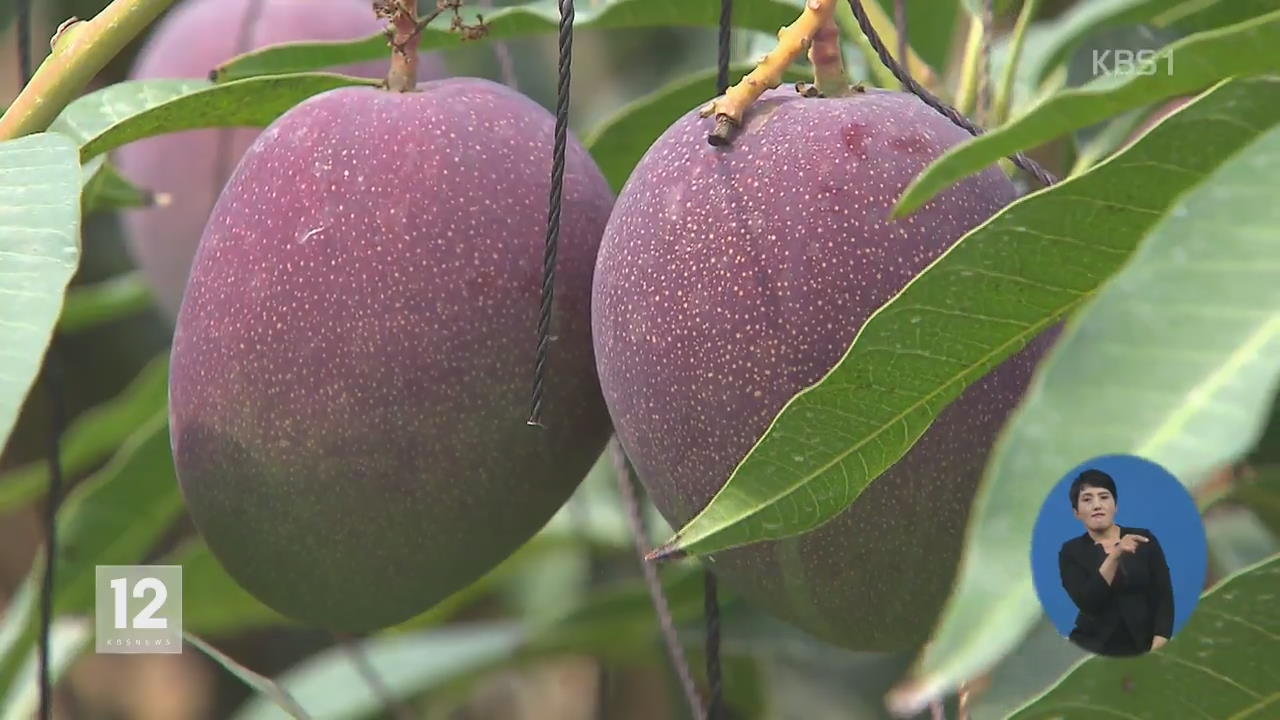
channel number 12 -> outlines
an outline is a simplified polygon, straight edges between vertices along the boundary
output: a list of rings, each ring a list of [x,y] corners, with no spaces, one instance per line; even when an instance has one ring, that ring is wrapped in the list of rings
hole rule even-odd
[[[164,583],[152,576],[140,580],[134,585],[133,597],[141,599],[148,590],[155,591],[155,597],[133,619],[132,629],[166,629],[168,625],[166,618],[153,618],[153,614],[162,607],[167,597],[167,589]],[[126,615],[127,605],[127,588],[128,580],[124,578],[110,580],[110,585],[115,594],[115,605],[114,624],[116,629],[130,629]]]

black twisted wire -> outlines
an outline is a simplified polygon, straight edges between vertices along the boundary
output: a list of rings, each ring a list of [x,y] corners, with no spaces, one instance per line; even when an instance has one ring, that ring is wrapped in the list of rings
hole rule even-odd
[[[549,358],[550,328],[552,317],[555,273],[561,217],[569,109],[574,10],[573,0],[560,0],[559,49],[557,100],[555,118],[555,131],[549,211],[543,268],[542,299],[537,329],[538,340],[530,417],[527,422],[531,425],[540,426],[546,373]]]
[[[906,88],[931,107],[974,136],[982,135],[983,131],[954,109],[919,85],[893,58],[867,16],[860,0],[848,0],[861,29],[881,61]],[[1058,180],[1045,169],[1019,151],[1009,158],[1015,165],[1032,176],[1044,186],[1054,185]]]
[[[31,0],[17,0],[16,11],[17,38],[18,42],[18,63],[21,83],[24,87],[30,80],[33,73],[31,45]]]
[[[720,652],[721,641],[717,578],[710,569],[704,569],[705,659],[705,669],[708,685],[708,698],[706,715],[708,720],[719,720],[723,712],[723,689]],[[732,0],[721,0],[721,12],[719,20],[719,44],[717,94],[722,96],[729,88],[729,74],[733,4]]]
[[[729,74],[733,4],[733,0],[721,0],[721,11],[719,21],[719,41],[718,64],[717,94],[723,95],[729,87],[730,81]]]
[[[640,510],[637,483],[631,472],[630,464],[620,440],[615,436],[610,443],[610,452],[617,483],[644,577],[646,586],[659,621],[659,627],[670,660],[695,720],[708,720],[709,716],[704,708],[678,635],[668,601],[656,566],[646,560],[646,543],[644,521]]]
[[[717,580],[713,572],[707,569],[704,573],[704,609],[706,620],[706,629],[705,652],[709,694],[707,712],[707,720],[719,720],[723,712],[723,687],[720,654],[721,635]]]
[[[60,443],[65,421],[64,416],[63,383],[60,350],[58,346],[58,339],[55,334],[46,358],[46,386],[51,408],[51,430],[48,451],[50,474],[48,495],[44,517],[45,529],[45,564],[40,604],[41,616],[39,641],[40,713],[41,720],[49,720],[52,716],[52,687],[49,656],[50,632],[53,616],[54,579],[57,535],[56,520],[63,481],[60,457]]]

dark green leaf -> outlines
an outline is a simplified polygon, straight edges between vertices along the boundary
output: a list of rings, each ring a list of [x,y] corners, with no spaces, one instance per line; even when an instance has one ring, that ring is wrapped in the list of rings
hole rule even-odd
[[[907,0],[908,33],[911,46],[924,61],[936,69],[945,68],[950,61],[951,51],[960,10],[960,3],[951,1],[927,0]],[[887,15],[892,18],[894,0],[878,0]],[[839,0],[841,5],[847,4],[847,0]]]
[[[167,405],[168,353],[155,358],[143,368],[135,379],[115,398],[78,416],[62,435],[61,448],[62,471],[66,476],[73,477],[90,470],[111,456],[139,426],[158,413],[163,412]],[[0,475],[0,515],[42,495],[48,480],[48,464],[44,461],[38,461]]]
[[[717,70],[712,69],[682,78],[652,93],[629,103],[595,129],[584,141],[615,192],[619,192],[635,166],[653,143],[680,117],[694,108],[715,98]],[[752,69],[753,65],[739,64],[731,66],[731,77],[740,77]],[[787,82],[806,80],[804,73],[791,71],[784,76]]]
[[[1144,23],[1183,0],[1083,0],[1059,16],[1032,26],[1039,30],[1036,42],[1028,45],[1024,55],[1027,76],[1037,84],[1045,80],[1051,71],[1061,65],[1090,34],[1112,27],[1129,24]]]
[[[1012,715],[1011,720],[1066,718],[1081,715],[1151,720],[1171,718],[1232,718],[1236,720],[1274,718],[1280,710],[1280,676],[1275,659],[1280,656],[1280,603],[1276,603],[1276,591],[1280,584],[1280,556],[1275,556],[1228,578],[1205,594],[1183,630],[1161,649],[1138,658],[1117,659],[1095,656],[1083,661],[1053,689]]]
[[[1181,0],[1174,8],[1153,18],[1153,23],[1159,26],[1166,26],[1186,32],[1196,32],[1241,22],[1274,11],[1277,7],[1277,0],[1218,0],[1206,3],[1201,0]]]
[[[378,34],[355,42],[300,42],[273,46],[241,55],[216,69],[218,82],[224,82],[252,76],[308,71],[388,57],[386,36]],[[574,32],[656,27],[717,27],[721,0],[612,0],[596,6],[581,1],[575,9]],[[484,13],[487,35],[484,39],[467,41],[467,45],[502,39],[534,35],[553,35],[558,31],[559,19],[558,3],[553,0],[503,8]],[[734,23],[737,27],[775,33],[782,26],[794,22],[802,6],[791,0],[753,0],[734,5]],[[464,42],[459,33],[449,31],[447,20],[440,20],[422,32],[420,48],[426,50],[455,48]],[[476,8],[469,5],[463,14],[468,22],[474,22]]]
[[[1280,552],[1280,536],[1270,531],[1248,507],[1222,502],[1205,509],[1203,517],[1209,552],[1209,578],[1216,578],[1229,575]]]
[[[906,189],[894,213],[900,216],[913,211],[954,182],[975,173],[1006,156],[1117,115],[1175,95],[1197,92],[1227,76],[1243,77],[1280,71],[1280,54],[1273,50],[1280,45],[1280,10],[1255,20],[1187,37],[1160,52],[1150,74],[1136,74],[1121,82],[1118,75],[1103,76],[1084,87],[1068,90],[1054,96],[1003,127],[957,146],[935,161]]]
[[[659,653],[656,618],[645,586],[636,580],[594,595],[556,621],[537,628],[510,622],[480,622],[456,623],[429,630],[376,636],[357,645],[394,698],[455,692],[489,671],[559,654],[600,654],[631,663],[644,653],[647,659]],[[278,678],[279,685],[293,695],[317,719],[366,717],[382,706],[382,700],[374,694],[355,666],[349,647],[337,646],[305,661]],[[673,567],[665,583],[677,622],[697,616],[701,610],[701,574],[695,567]],[[234,720],[253,720],[279,717],[269,698],[253,698],[235,714]]]
[[[327,73],[306,73],[293,75],[254,78],[182,92],[182,88],[191,88],[193,81],[156,80],[119,83],[98,92],[110,95],[98,102],[112,102],[114,108],[133,108],[132,112],[110,118],[103,116],[93,118],[96,124],[76,123],[75,131],[87,134],[81,148],[81,158],[85,160],[142,138],[192,129],[212,127],[265,127],[285,112],[307,98],[334,89],[350,86],[372,86],[379,81]],[[81,100],[68,107],[68,112],[80,105]],[[101,122],[112,118],[108,125]]]
[[[63,303],[65,290],[79,263],[81,167],[74,143],[58,133],[42,133],[0,143],[0,447],[4,447],[40,369]]]
[[[1271,413],[1267,422],[1265,431],[1249,455],[1248,461],[1257,464],[1280,464],[1280,395],[1273,402]]]
[[[1061,474],[1086,458],[1128,452],[1159,464],[1190,487],[1197,487],[1216,470],[1246,453],[1260,433],[1280,379],[1280,255],[1280,205],[1272,201],[1280,174],[1280,81],[1236,81],[1172,118],[1137,145],[1136,151],[1188,121],[1182,151],[1153,158],[1156,173],[1199,181],[1163,214],[1125,265],[1075,317],[1041,367],[993,452],[970,514],[968,541],[953,594],[918,669],[921,683],[951,687],[973,676],[1010,649],[1041,612],[1026,557],[1039,507]],[[1208,171],[1189,162],[1211,126],[1232,123],[1253,140],[1233,149],[1214,148],[1216,168]],[[1111,185],[1111,202],[1125,202],[1118,185]],[[1137,161],[1139,153],[1129,152],[1114,162]],[[1253,114],[1270,103],[1270,116]]]
[[[82,145],[111,127],[139,113],[167,102],[211,87],[211,83],[203,80],[185,79],[163,79],[159,80],[139,80],[116,83],[87,94],[68,104],[50,125],[50,131],[66,135],[74,139],[78,145]]]
[[[678,533],[672,545],[691,552],[702,553],[798,534],[816,527],[847,507],[871,481],[908,451],[937,415],[969,385],[1085,301],[1117,270],[1175,199],[1269,127],[1280,122],[1280,80],[1255,79],[1227,84],[1172,117],[1118,156],[1051,189],[1020,199],[964,238],[868,320],[841,362],[818,384],[794,397],[708,506]]]
[[[79,485],[68,497],[58,513],[58,539],[54,593],[54,614],[93,614],[95,566],[136,564],[181,514],[182,501],[174,472],[167,429],[167,413],[160,412],[139,427],[106,467]],[[36,642],[39,615],[37,599],[44,563],[38,560],[0,626],[0,693],[10,686],[20,660]]]
[[[526,640],[525,645],[537,654],[585,651],[624,662],[630,659],[638,648],[654,648],[659,641],[652,602],[645,586],[640,581],[632,581],[604,591],[598,590],[581,605],[568,611],[557,621],[534,631]],[[674,622],[679,623],[698,617],[702,609],[702,573],[692,566],[681,565],[664,572],[663,584]]]
[[[153,300],[149,289],[138,273],[127,273],[97,283],[75,286],[68,292],[59,324],[60,332],[73,333],[127,317],[143,311],[150,307]]]
[[[1069,642],[1065,642],[1051,621],[1043,618],[1017,648],[993,669],[990,680],[990,687],[977,695],[977,700],[972,706],[973,718],[1006,718],[1010,712],[1041,694],[1055,683],[1075,664],[1086,656],[1086,652]]]
[[[1226,500],[1249,507],[1254,513],[1275,536],[1280,537],[1280,464],[1270,464],[1251,469],[1245,478],[1241,479],[1239,486],[1226,496]]]
[[[96,167],[84,183],[82,201],[82,212],[86,215],[97,212],[128,208],[145,207],[154,203],[153,193],[135,186],[122,176],[111,163],[94,163]]]
[[[981,16],[984,12],[986,0],[962,0],[962,3],[967,11],[971,14]],[[1013,0],[992,0],[993,12],[998,15],[1006,11],[1014,5]]]
[[[495,621],[466,623],[400,635],[384,635],[360,642],[355,646],[371,666],[392,697],[403,698],[460,684],[495,668],[513,664],[524,659],[517,656],[524,632],[517,623]],[[369,718],[385,705],[360,672],[348,646],[336,646],[307,659],[281,676],[277,682],[318,720]],[[253,698],[238,710],[232,720],[276,720],[279,716],[278,703],[260,695]]]

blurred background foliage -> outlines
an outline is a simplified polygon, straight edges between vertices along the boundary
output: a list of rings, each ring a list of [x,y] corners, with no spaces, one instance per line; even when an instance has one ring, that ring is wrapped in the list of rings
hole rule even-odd
[[[421,717],[455,720],[570,720],[606,717],[618,720],[673,720],[690,716],[665,653],[606,455],[562,512],[528,545],[470,589],[368,645],[367,654],[385,684]],[[156,519],[144,561],[183,564],[187,628],[244,667],[281,680],[316,717],[391,717],[342,642],[283,620],[235,586],[208,553],[177,506],[165,513],[163,497],[125,495],[111,501],[146,522]],[[162,406],[170,322],[144,297],[111,321],[85,324],[61,338],[66,366],[61,376],[71,427],[64,443],[71,487],[88,486],[122,470],[145,468],[176,498],[171,465],[145,456],[152,448],[167,454],[167,431],[139,437]],[[849,652],[831,647],[743,606],[722,589],[726,696],[732,719],[814,720],[887,717],[882,698],[913,658]],[[57,691],[60,717],[158,719],[280,717],[279,711],[205,654],[117,656],[92,654],[91,646],[67,666]],[[715,30],[670,28],[581,33],[576,37],[571,128],[585,138],[620,107],[682,77],[715,68]],[[38,384],[0,460],[0,613],[11,629],[40,546],[44,454],[49,443],[50,404]],[[1277,552],[1280,445],[1273,417],[1270,432],[1251,461],[1247,482],[1237,483],[1230,468],[1202,496],[1212,555],[1211,582]],[[1088,47],[1161,47],[1181,31],[1121,21],[1084,30],[1058,61],[1041,57],[1072,19],[1112,3],[1052,0],[1042,3],[1015,96],[1015,108],[1050,88],[1084,83]],[[999,667],[972,709],[974,718],[997,718],[1043,690],[1080,657],[1045,622]],[[913,48],[951,85],[966,33],[965,4],[957,0],[910,0],[907,13]],[[127,277],[133,269],[115,212],[85,218],[82,261],[72,292]],[[517,87],[547,108],[554,107],[556,46],[552,36],[507,41]],[[700,676],[703,629],[701,576],[690,563],[661,568],[681,635]],[[36,0],[34,43],[41,57],[57,24],[70,17],[91,18],[107,0]],[[0,0],[0,103],[8,104],[19,90],[13,0]],[[463,46],[443,54],[452,73],[505,80],[492,45]],[[1032,153],[1061,176],[1104,128],[1094,128]],[[773,46],[768,34],[740,32],[735,36],[734,62],[749,62]],[[143,38],[114,60],[85,92],[125,80]],[[24,718],[34,705],[34,682],[20,683],[0,711]],[[84,648],[89,629],[70,622],[58,625],[54,644]],[[672,530],[646,505],[650,544],[667,538]],[[1011,28],[1021,2],[1000,3],[998,30]],[[848,48],[855,77],[868,69],[856,48]],[[992,57],[998,74],[1005,46],[997,42]]]

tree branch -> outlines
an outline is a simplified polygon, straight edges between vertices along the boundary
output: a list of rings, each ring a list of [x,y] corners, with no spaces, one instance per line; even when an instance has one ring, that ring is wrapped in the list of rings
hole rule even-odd
[[[115,0],[91,20],[77,23],[55,36],[51,53],[40,66],[30,81],[0,119],[0,141],[44,131],[65,106],[78,96],[95,76],[136,37],[172,4],[173,0]]]

